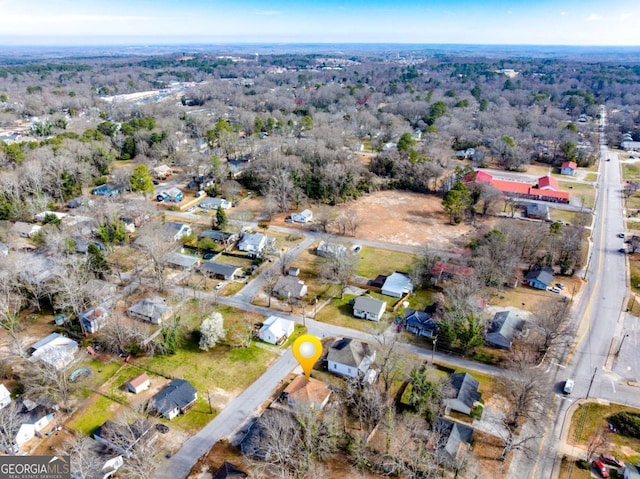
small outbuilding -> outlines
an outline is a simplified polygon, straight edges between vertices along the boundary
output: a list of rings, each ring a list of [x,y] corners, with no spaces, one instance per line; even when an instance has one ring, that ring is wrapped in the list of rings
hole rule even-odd
[[[135,394],[142,392],[150,387],[150,379],[146,373],[142,373],[127,382],[127,389],[131,392]]]

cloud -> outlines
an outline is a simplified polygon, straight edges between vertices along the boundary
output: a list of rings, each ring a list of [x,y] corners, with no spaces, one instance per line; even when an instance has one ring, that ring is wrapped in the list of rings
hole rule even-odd
[[[560,13],[561,16],[565,16],[569,13],[567,11],[563,11],[561,12]]]
[[[633,14],[631,13],[623,13],[622,15],[621,13],[620,19],[624,21],[625,20],[627,20],[633,17]]]
[[[267,16],[274,16],[279,15],[283,12],[275,10],[274,10],[257,10],[253,12],[254,15]]]
[[[598,21],[602,19],[603,18],[602,16],[598,14],[593,13],[586,19],[589,21]]]

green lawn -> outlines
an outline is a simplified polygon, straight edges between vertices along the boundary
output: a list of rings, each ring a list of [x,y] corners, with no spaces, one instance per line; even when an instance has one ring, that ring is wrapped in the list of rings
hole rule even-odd
[[[75,414],[72,420],[67,422],[66,427],[71,430],[80,432],[85,435],[90,435],[95,429],[103,424],[107,420],[112,418],[115,410],[122,406],[121,405],[103,396],[98,395],[96,400],[86,409],[82,409]]]
[[[179,416],[170,421],[162,420],[166,424],[193,434],[201,429],[213,419],[214,419],[218,412],[215,408],[210,408],[207,399],[206,391],[199,391],[196,403],[186,414]]]
[[[631,258],[629,262],[630,266],[630,284],[632,291],[636,292],[640,292],[640,288],[636,287],[640,284],[640,261],[635,260]],[[636,255],[631,255],[634,256]]]
[[[573,211],[569,211],[560,209],[550,208],[550,219],[556,221],[565,221],[563,222],[573,225],[578,224],[582,224],[591,225],[591,215],[588,213],[582,213]]]
[[[387,311],[381,320],[377,322],[355,318],[353,315],[353,306],[349,303],[356,297],[352,295],[344,295],[343,299],[337,298],[333,299],[318,312],[315,319],[319,321],[340,326],[367,332],[375,332],[382,331],[387,328],[391,321],[393,315],[390,311],[389,303],[387,306]],[[371,294],[371,296],[380,299],[386,298],[381,295]]]
[[[267,370],[267,366],[277,355],[254,344],[246,348],[231,348],[220,345],[207,352],[200,350],[197,343],[197,335],[192,335],[185,346],[173,355],[136,358],[134,363],[164,376],[176,378],[184,378],[191,382],[201,393],[211,388],[219,388],[231,392],[241,392]]]
[[[569,191],[571,197],[575,198],[579,198],[584,201],[583,205],[586,207],[593,207],[595,204],[595,197],[596,193],[595,189],[593,185],[580,183],[568,182],[563,181],[559,181],[558,183],[561,189],[565,191]]]
[[[598,174],[596,173],[589,173],[585,175],[584,180],[585,181],[589,181],[593,182],[597,181],[598,177]]]
[[[580,406],[573,416],[571,422],[569,440],[575,443],[585,445],[595,435],[598,430],[607,431],[608,417],[621,411],[639,412],[637,409],[617,404],[611,404],[607,406],[594,403],[589,403]],[[611,453],[624,462],[630,462],[634,464],[640,460],[640,439],[632,438],[618,434],[606,434],[607,441],[612,444]],[[636,452],[630,454],[631,451]]]
[[[417,260],[417,255],[396,251],[363,246],[359,254],[359,260],[355,274],[369,278],[374,278],[380,275],[389,275],[396,271],[401,271],[410,272]]]
[[[121,367],[121,363],[117,361],[111,361],[104,363],[94,359],[90,359],[81,363],[77,369],[81,367],[86,367],[91,370],[91,374],[78,380],[79,385],[83,388],[94,390],[96,390],[110,379]]]
[[[636,181],[640,180],[640,163],[636,163],[630,164],[625,162],[622,166],[623,179],[628,180],[636,180]]]

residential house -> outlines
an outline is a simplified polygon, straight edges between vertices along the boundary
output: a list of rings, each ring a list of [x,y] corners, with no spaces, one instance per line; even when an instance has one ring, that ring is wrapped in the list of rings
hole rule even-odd
[[[183,379],[174,379],[162,390],[153,397],[150,402],[150,407],[160,415],[170,420],[181,414],[185,414],[188,409],[194,405],[197,399],[197,391],[189,382]]]
[[[575,172],[577,168],[577,164],[575,162],[571,161],[566,161],[562,163],[560,173],[563,175],[568,175],[572,176],[575,175]]]
[[[552,282],[554,273],[552,269],[548,267],[545,266],[533,269],[526,274],[524,279],[526,284],[534,288],[539,289],[546,290]]]
[[[202,209],[209,210],[216,210],[219,208],[225,209],[229,209],[232,207],[232,203],[224,198],[216,197],[207,197],[201,201],[199,205]]]
[[[425,311],[419,311],[408,307],[405,311],[403,320],[405,329],[410,332],[419,336],[430,338],[436,338],[438,334],[438,324],[431,319],[431,314]]]
[[[327,356],[328,370],[333,373],[344,376],[355,378],[359,377],[370,383],[375,379],[376,373],[372,368],[376,357],[376,351],[367,343],[359,340],[348,338],[338,338],[330,347]]]
[[[199,238],[209,238],[218,243],[225,245],[229,245],[234,243],[238,240],[238,236],[234,233],[230,233],[217,230],[204,230],[199,236]]]
[[[245,232],[242,237],[238,245],[239,250],[247,252],[249,257],[256,257],[260,255],[264,249],[267,243],[267,236],[263,234],[259,233],[247,233]]]
[[[156,437],[156,430],[153,423],[150,421],[139,419],[129,424],[121,424],[108,420],[100,426],[93,432],[92,436],[97,442],[127,458],[131,457],[131,450],[134,445],[143,438],[153,441]]]
[[[271,344],[278,345],[286,341],[294,331],[295,322],[276,316],[270,316],[264,321],[259,333],[259,338],[263,341]]]
[[[312,378],[307,379],[304,375],[299,375],[287,386],[283,392],[282,397],[291,407],[304,406],[312,408],[316,410],[321,410],[327,403],[330,397],[331,391],[326,383]]]
[[[470,427],[453,421],[441,418],[436,418],[434,425],[434,430],[437,434],[437,445],[438,451],[444,455],[444,459],[448,461],[459,461],[463,459],[465,455],[471,448],[474,430]]]
[[[181,223],[171,222],[165,222],[163,225],[163,229],[165,233],[165,241],[178,241],[183,237],[191,235],[192,231],[190,225]]]
[[[625,463],[624,467],[623,478],[626,479],[640,479],[640,467]]]
[[[537,203],[531,203],[527,202],[524,204],[525,208],[525,214],[527,218],[543,220],[549,219],[549,208],[547,204]]]
[[[445,261],[439,261],[431,268],[431,280],[433,284],[450,280],[456,278],[462,278],[470,276],[473,271],[471,267],[456,264]]]
[[[93,200],[84,196],[81,196],[76,198],[72,199],[67,203],[67,207],[71,209],[73,209],[83,207],[93,207],[95,203]]]
[[[110,197],[118,195],[120,192],[120,188],[114,185],[110,185],[107,183],[99,186],[93,189],[91,193],[97,196],[105,196]]]
[[[62,369],[69,365],[73,361],[78,350],[78,344],[77,342],[58,333],[53,333],[33,344],[30,348],[31,356],[28,361],[34,362],[38,360],[48,364],[58,370]]]
[[[25,238],[32,238],[42,228],[40,225],[18,221],[13,226],[11,229],[12,232],[20,237]]]
[[[310,209],[306,209],[300,212],[291,214],[290,217],[292,221],[292,222],[299,223],[308,223],[312,221],[313,219],[313,214],[311,210]]]
[[[347,253],[347,249],[345,245],[338,243],[328,242],[324,241],[320,241],[316,249],[316,255],[322,257],[333,258],[343,256]]]
[[[166,254],[163,258],[164,261],[169,267],[186,271],[194,270],[200,266],[201,261],[199,257],[173,252]]]
[[[491,346],[503,349],[510,349],[515,338],[522,330],[524,324],[524,320],[520,319],[513,313],[509,311],[502,311],[495,314],[489,325],[485,338],[485,342]]]
[[[272,409],[267,409],[261,416],[257,418],[249,428],[246,434],[240,443],[242,453],[247,456],[266,461],[270,460],[270,454],[267,448],[263,445],[269,433],[267,429],[267,425],[274,420],[277,420],[277,416],[281,414],[289,414]]]
[[[394,272],[389,277],[388,275],[382,287],[381,292],[384,295],[399,298],[413,291],[413,285],[410,277],[406,273],[398,272]]]
[[[307,286],[304,281],[292,276],[283,276],[279,278],[274,286],[274,295],[279,298],[289,299],[290,298],[300,298],[307,294]]]
[[[300,268],[294,267],[289,267],[287,271],[287,275],[289,276],[298,277],[300,273]]]
[[[150,387],[150,380],[149,376],[145,373],[141,373],[127,382],[126,384],[127,388],[131,393],[136,394],[142,392]]]
[[[161,180],[164,180],[172,174],[172,170],[171,167],[165,164],[162,164],[152,168],[151,172],[154,178]]]
[[[52,422],[55,417],[55,412],[45,406],[37,404],[32,401],[27,400],[22,403],[18,417],[20,425],[17,431],[14,431],[15,435],[14,444],[19,448],[28,441],[41,432]]]
[[[473,407],[475,407],[481,396],[478,390],[479,382],[474,377],[467,373],[455,373],[450,375],[449,379],[449,383],[452,393],[451,397],[444,400],[447,409],[470,415]]]
[[[213,475],[212,479],[244,479],[249,477],[248,474],[238,468],[238,467],[225,460],[218,470]]]
[[[67,216],[67,213],[58,212],[54,211],[45,211],[39,213],[35,215],[35,220],[40,222],[44,221],[47,216],[54,216],[59,220],[61,220]]]
[[[161,191],[156,197],[157,202],[167,202],[178,203],[182,201],[184,197],[182,192],[178,187],[173,187],[166,190]]]
[[[164,298],[156,296],[155,297],[145,298],[136,303],[127,310],[127,314],[132,317],[158,325],[172,313]]]
[[[630,141],[626,140],[628,141],[622,141],[620,145],[621,149],[625,150],[626,151],[636,151],[640,150],[640,142],[636,141]]]
[[[204,261],[198,270],[204,275],[228,281],[233,279],[242,275],[242,270],[239,266],[213,261]]]
[[[360,296],[355,299],[353,306],[353,313],[355,317],[375,321],[379,321],[382,317],[386,309],[387,303],[385,302],[369,296]]]
[[[2,409],[7,406],[11,403],[11,396],[9,391],[4,384],[0,383],[0,409]]]
[[[102,306],[97,306],[77,316],[80,321],[81,326],[84,331],[91,334],[95,333],[105,325],[108,319],[108,312],[106,308]]]

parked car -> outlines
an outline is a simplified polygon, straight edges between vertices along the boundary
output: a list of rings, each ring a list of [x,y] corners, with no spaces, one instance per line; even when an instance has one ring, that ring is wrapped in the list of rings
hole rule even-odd
[[[224,285],[224,283],[223,282],[219,282],[215,287],[215,290],[217,290],[221,289]]]
[[[604,464],[600,461],[595,459],[592,463],[592,467],[596,469],[602,478],[609,478],[610,476],[608,471]]]
[[[563,283],[559,283],[559,282],[554,285],[562,290],[566,289],[565,288],[565,285]]]
[[[626,254],[626,252],[625,248],[620,248],[618,251],[621,253]]]
[[[209,260],[215,257],[215,253],[208,252],[210,253],[204,253],[203,258],[205,260]]]
[[[616,236],[619,238],[623,238],[625,237],[625,233],[620,233]]]
[[[548,289],[548,290],[554,293],[558,293],[557,294],[561,292],[561,289],[555,286]]]
[[[601,454],[600,456],[600,460],[602,463],[610,465],[619,468],[624,466],[624,464],[619,460],[615,457],[609,454]]]
[[[572,379],[567,379],[564,386],[563,391],[564,394],[571,394],[574,386],[574,380]]]

